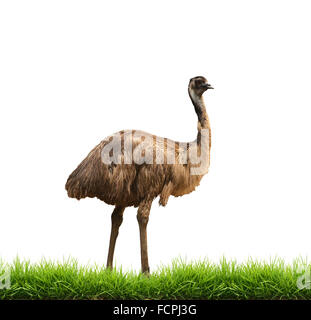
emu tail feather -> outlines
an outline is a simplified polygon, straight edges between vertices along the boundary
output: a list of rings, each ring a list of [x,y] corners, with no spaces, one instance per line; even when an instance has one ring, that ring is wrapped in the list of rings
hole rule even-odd
[[[99,182],[101,180],[103,173],[103,165],[101,161],[100,152],[100,145],[97,145],[88,155],[70,175],[66,183],[65,188],[67,191],[69,197],[79,199],[87,197],[95,197],[100,193]]]

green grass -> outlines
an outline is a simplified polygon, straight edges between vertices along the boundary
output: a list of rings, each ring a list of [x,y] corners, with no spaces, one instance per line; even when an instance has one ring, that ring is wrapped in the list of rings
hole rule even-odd
[[[302,259],[297,259],[291,264],[285,264],[283,260],[277,258],[267,262],[250,261],[241,264],[223,259],[217,264],[206,261],[186,263],[180,259],[174,260],[171,266],[160,268],[147,277],[139,273],[116,270],[110,271],[98,266],[80,266],[76,260],[72,259],[59,263],[43,260],[37,264],[32,264],[28,261],[21,261],[17,259],[9,266],[0,261],[0,277],[5,268],[10,271],[11,287],[7,289],[0,289],[0,299],[311,299],[311,289],[298,289],[297,284],[297,279],[304,271],[299,270],[298,267],[310,271],[310,265]]]

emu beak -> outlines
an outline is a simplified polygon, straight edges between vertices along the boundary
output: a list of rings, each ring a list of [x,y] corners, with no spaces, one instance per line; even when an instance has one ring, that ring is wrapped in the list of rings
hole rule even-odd
[[[208,83],[205,84],[206,89],[215,89]]]

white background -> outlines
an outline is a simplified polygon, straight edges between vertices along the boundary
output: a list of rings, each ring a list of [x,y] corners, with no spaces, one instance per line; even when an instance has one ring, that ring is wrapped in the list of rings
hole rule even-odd
[[[150,265],[153,270],[162,263],[167,265],[175,257],[218,260],[223,255],[243,261],[249,257],[267,259],[276,255],[290,261],[296,256],[310,256],[311,188],[311,110],[310,88],[311,84],[310,6],[308,1],[61,1],[0,1],[0,105],[1,109],[0,222],[0,256],[9,262],[17,255],[35,262],[42,258],[61,259],[70,256],[78,258],[81,263],[105,263],[110,231],[110,215],[113,208],[96,199],[75,200],[67,198],[64,187],[67,177],[94,146],[105,137],[121,129],[139,129],[180,141],[192,141],[196,136],[197,118],[187,93],[188,79],[198,75],[206,76],[215,89],[206,93],[205,98],[212,129],[212,150],[210,171],[196,191],[181,198],[171,197],[165,209],[154,202],[148,227]],[[115,253],[117,267],[140,269],[139,237],[135,208],[127,208]]]

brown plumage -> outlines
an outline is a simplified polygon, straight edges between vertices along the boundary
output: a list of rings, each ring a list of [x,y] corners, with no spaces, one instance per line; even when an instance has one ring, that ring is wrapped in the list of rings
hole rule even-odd
[[[176,197],[192,192],[199,184],[202,177],[208,171],[211,141],[211,131],[208,118],[202,96],[205,91],[212,88],[204,77],[195,77],[190,80],[188,88],[189,95],[198,116],[198,132],[196,140],[188,143],[180,143],[165,138],[161,138],[142,131],[126,130],[118,132],[100,142],[70,175],[65,186],[69,197],[79,199],[87,197],[95,197],[115,207],[111,217],[112,223],[110,242],[107,263],[108,268],[112,267],[113,254],[119,228],[122,222],[124,209],[129,206],[138,207],[137,219],[139,224],[140,232],[142,272],[149,273],[149,269],[147,249],[147,234],[146,230],[152,202],[156,197],[160,196],[159,202],[163,207],[167,204],[170,194]],[[202,163],[194,163],[191,157],[194,153]],[[194,173],[191,171],[199,168],[204,161],[203,169]],[[208,151],[205,154],[202,150]]]

